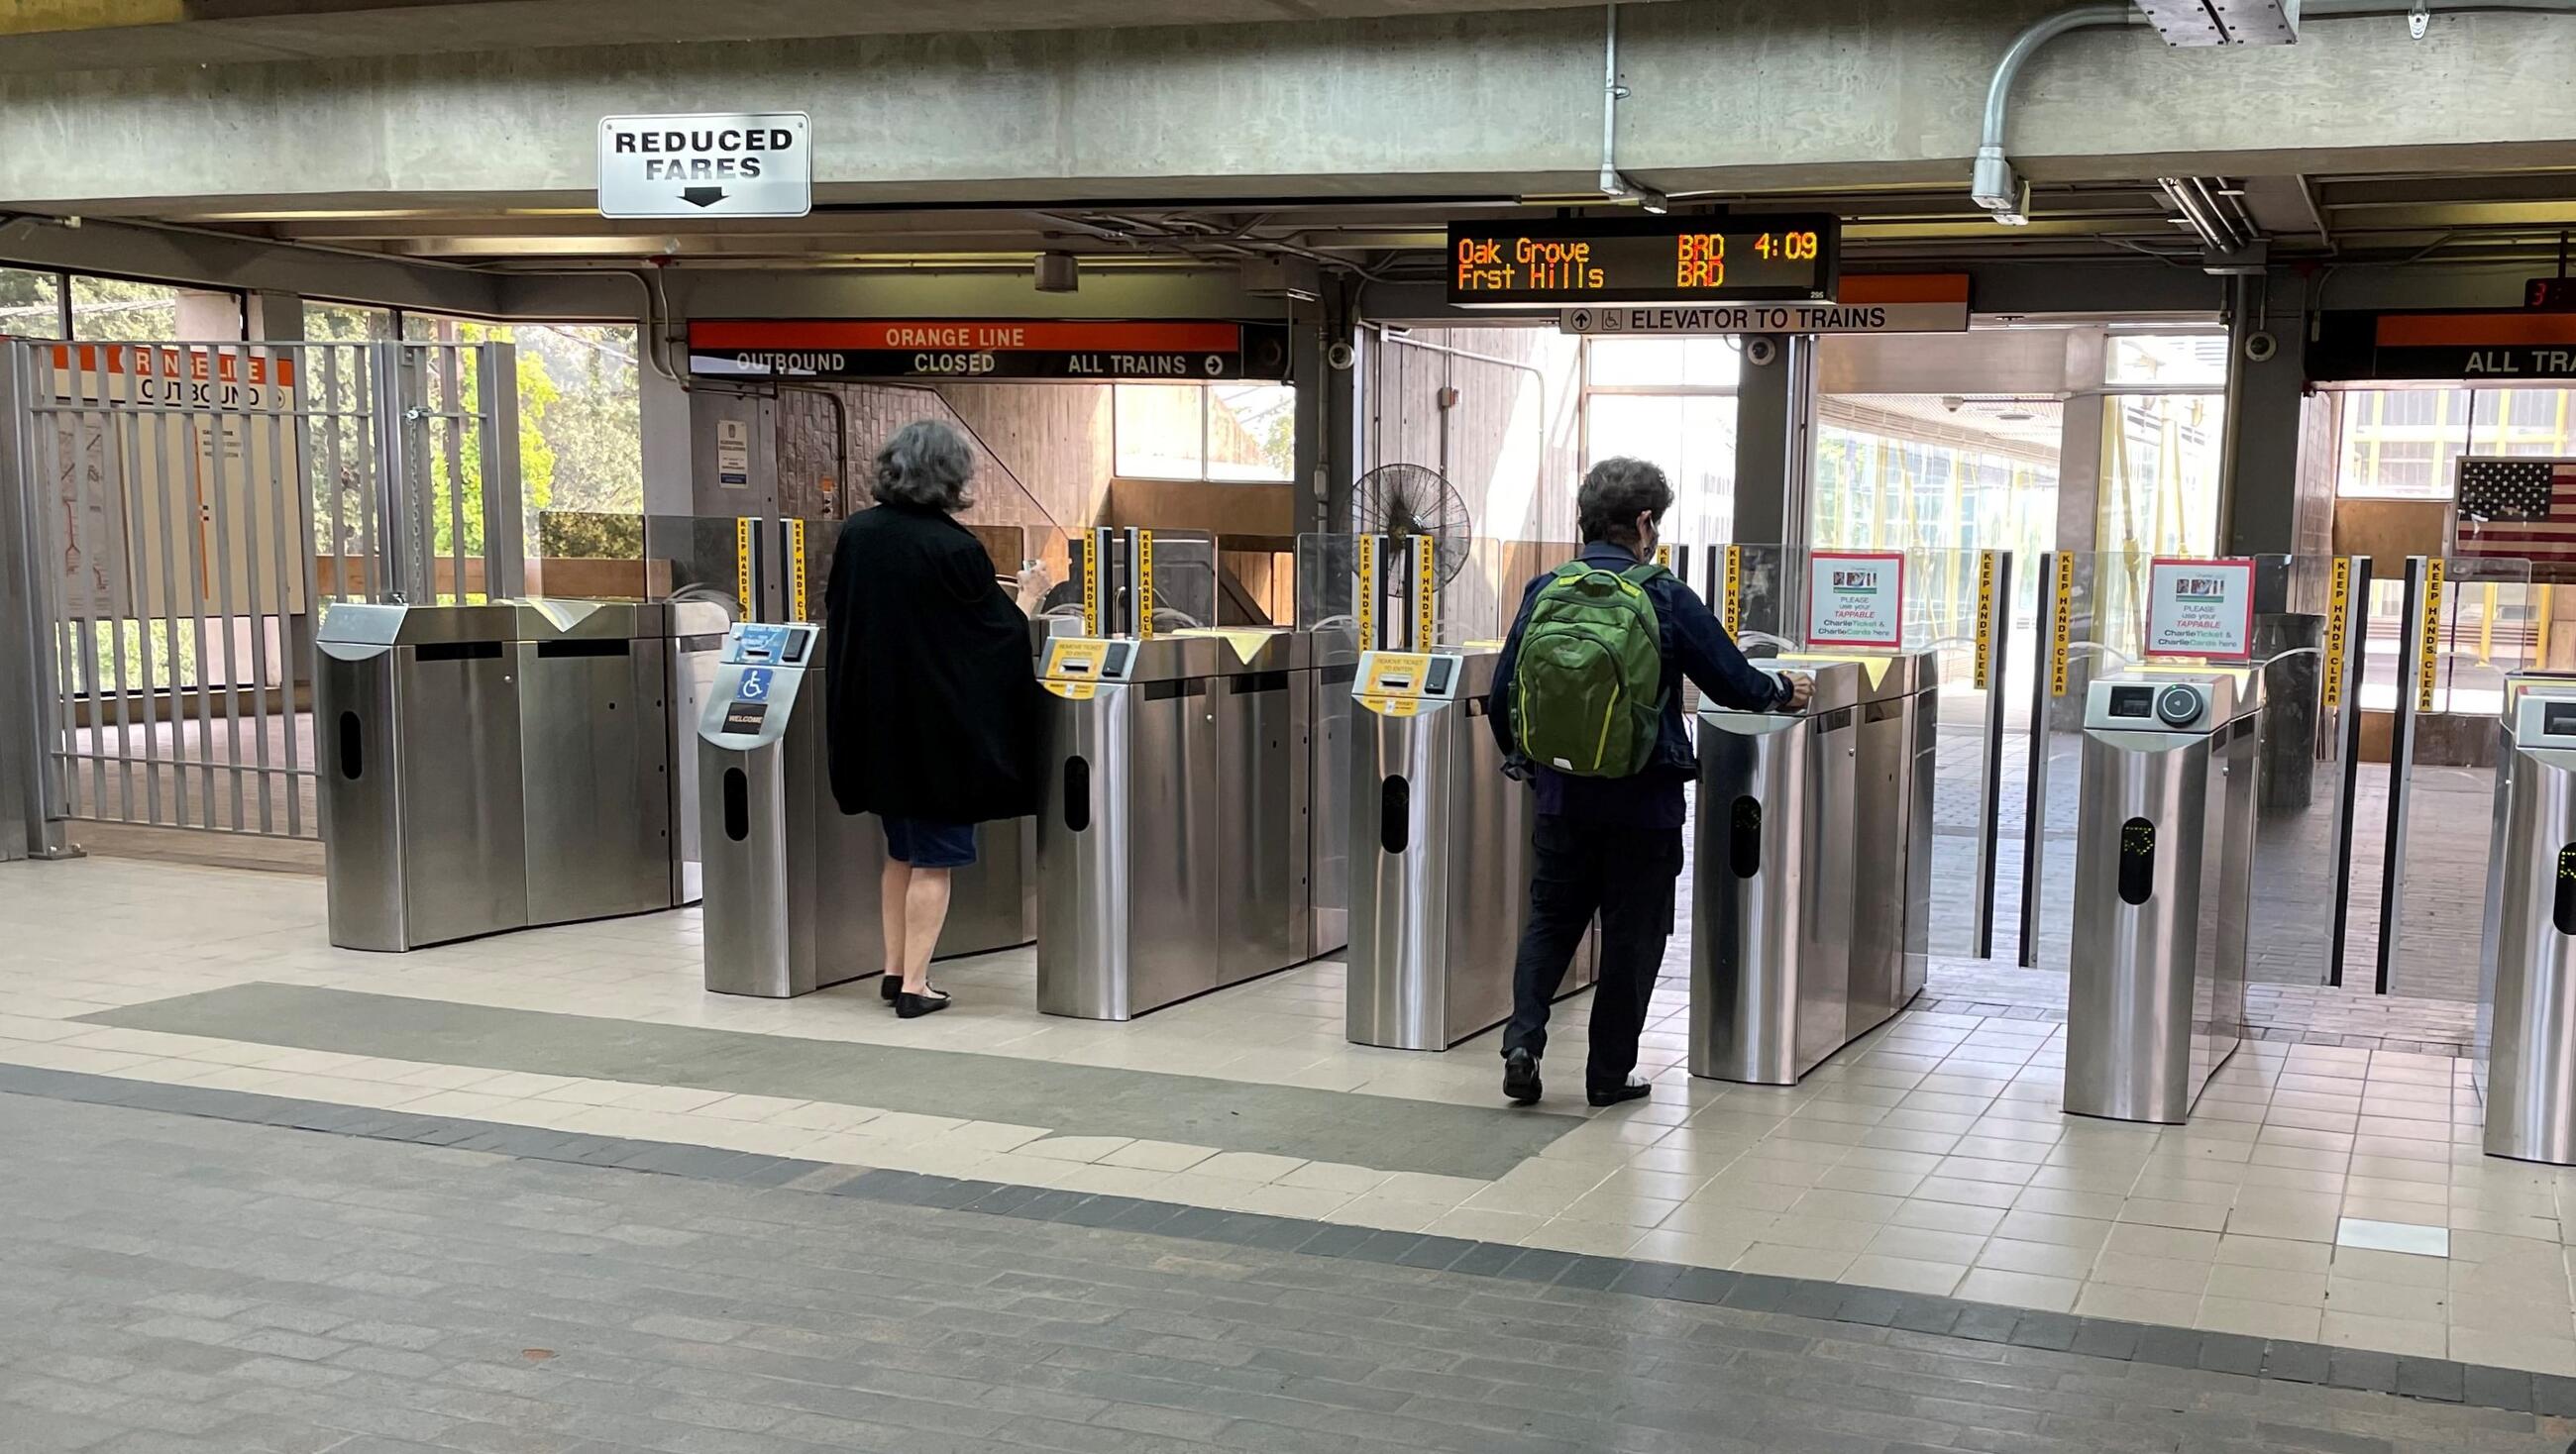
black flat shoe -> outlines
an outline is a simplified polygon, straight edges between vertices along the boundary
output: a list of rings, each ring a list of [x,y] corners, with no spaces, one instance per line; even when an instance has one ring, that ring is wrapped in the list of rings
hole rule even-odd
[[[1536,1060],[1527,1049],[1516,1049],[1505,1057],[1504,1095],[1511,1104],[1524,1106],[1534,1104],[1542,1097],[1542,1085]]]
[[[954,1001],[947,993],[935,992],[922,995],[903,993],[898,995],[895,1003],[898,1017],[904,1019],[915,1018],[949,1008]]]
[[[1608,1091],[1587,1090],[1587,1100],[1590,1105],[1597,1108],[1607,1107],[1633,1100],[1646,1098],[1651,1092],[1651,1084],[1632,1082]]]
[[[901,976],[896,974],[880,974],[880,994],[883,1001],[890,1005],[895,1003],[900,995],[903,981]]]

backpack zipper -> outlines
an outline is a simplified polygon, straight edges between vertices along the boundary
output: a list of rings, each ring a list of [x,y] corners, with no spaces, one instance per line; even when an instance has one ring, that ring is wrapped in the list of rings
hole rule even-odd
[[[1599,770],[1603,758],[1606,754],[1606,744],[1612,725],[1616,721],[1622,692],[1620,686],[1614,685],[1612,694],[1603,716],[1601,731],[1597,742],[1593,765],[1595,771]]]

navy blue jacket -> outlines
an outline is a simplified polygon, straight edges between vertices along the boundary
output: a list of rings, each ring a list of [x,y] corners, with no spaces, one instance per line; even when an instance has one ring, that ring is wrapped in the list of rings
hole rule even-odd
[[[1787,700],[1787,688],[1749,663],[1714,613],[1686,583],[1667,573],[1646,586],[1660,627],[1665,705],[1656,749],[1646,770],[1625,779],[1578,777],[1533,763],[1538,813],[1602,824],[1647,829],[1678,829],[1684,824],[1684,789],[1697,773],[1696,752],[1688,733],[1679,681],[1685,676],[1718,705],[1747,710],[1767,709]],[[1531,580],[1499,657],[1487,714],[1506,758],[1516,756],[1509,707],[1516,658],[1534,601],[1555,572]],[[1639,563],[1627,549],[1607,542],[1592,542],[1576,558],[1616,573]]]

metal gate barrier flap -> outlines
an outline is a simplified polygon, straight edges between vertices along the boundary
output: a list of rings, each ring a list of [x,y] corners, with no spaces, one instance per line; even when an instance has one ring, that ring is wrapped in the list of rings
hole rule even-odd
[[[11,632],[0,657],[0,801],[21,831],[0,838],[0,853],[69,854],[68,821],[108,822],[311,840],[319,837],[311,702],[315,622],[325,601],[464,602],[516,597],[525,584],[515,351],[508,343],[371,342],[365,344],[11,341],[0,346],[0,540],[10,541]]]

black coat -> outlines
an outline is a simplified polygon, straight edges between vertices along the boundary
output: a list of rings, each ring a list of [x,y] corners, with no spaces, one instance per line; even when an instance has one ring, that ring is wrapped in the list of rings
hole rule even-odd
[[[1035,682],[1029,621],[998,583],[985,548],[970,532],[940,511],[882,504],[854,515],[842,525],[826,595],[825,644],[830,770],[834,796],[845,813],[867,812],[950,823],[973,823],[1031,815],[1040,805],[1041,688]]]

